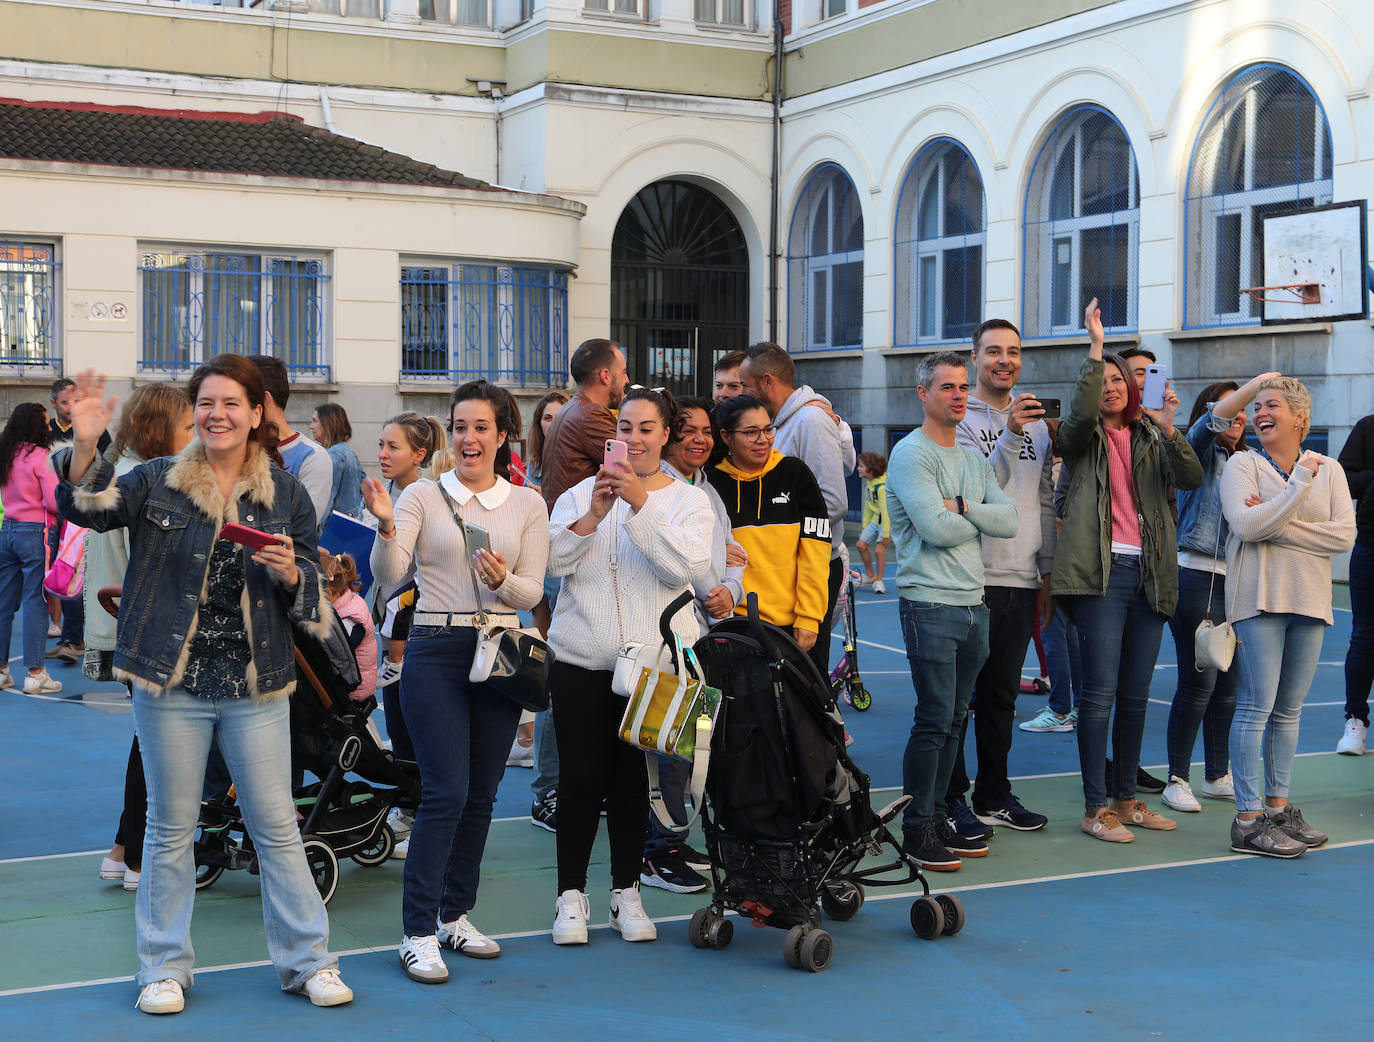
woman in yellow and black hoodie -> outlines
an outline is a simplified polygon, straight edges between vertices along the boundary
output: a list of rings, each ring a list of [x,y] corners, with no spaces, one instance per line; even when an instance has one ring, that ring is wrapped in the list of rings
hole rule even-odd
[[[747,551],[749,559],[743,575],[744,594],[757,593],[761,618],[791,631],[803,650],[813,651],[820,621],[827,609],[830,545],[830,524],[823,494],[812,472],[801,459],[784,455],[772,447],[774,428],[762,401],[744,394],[720,404],[717,419],[728,457],[706,473],[725,504],[735,540]],[[747,613],[743,603],[735,608],[737,614]]]

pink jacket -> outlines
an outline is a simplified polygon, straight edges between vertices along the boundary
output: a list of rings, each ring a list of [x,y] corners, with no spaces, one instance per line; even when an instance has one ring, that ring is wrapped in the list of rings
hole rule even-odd
[[[9,480],[0,489],[0,499],[3,503],[5,517],[13,521],[46,522],[56,517],[55,491],[59,481],[49,462],[49,449],[34,445],[27,445],[16,453]]]
[[[376,693],[378,672],[377,649],[375,630],[370,610],[358,594],[350,590],[334,601],[333,606],[342,620],[363,625],[364,639],[355,651],[362,682],[349,694],[353,701],[363,701]]]

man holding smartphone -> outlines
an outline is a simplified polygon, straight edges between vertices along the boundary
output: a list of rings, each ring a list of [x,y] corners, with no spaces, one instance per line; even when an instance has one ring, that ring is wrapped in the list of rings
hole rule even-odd
[[[1047,817],[1023,807],[1011,790],[1008,767],[1016,699],[1020,689],[1021,672],[1037,616],[1046,624],[1049,616],[1049,580],[1058,533],[1053,504],[1052,452],[1043,403],[1030,393],[1012,395],[1023,368],[1019,329],[1008,320],[993,318],[980,323],[973,336],[972,367],[976,382],[956,432],[956,443],[976,451],[990,463],[999,486],[1017,508],[1017,531],[1010,539],[982,535],[981,546],[985,577],[984,600],[990,610],[989,654],[976,679],[972,698],[978,767],[970,806],[966,799],[970,786],[964,758],[964,724],[946,796],[951,825],[965,839],[987,839],[995,824],[1026,832],[1044,827]]]

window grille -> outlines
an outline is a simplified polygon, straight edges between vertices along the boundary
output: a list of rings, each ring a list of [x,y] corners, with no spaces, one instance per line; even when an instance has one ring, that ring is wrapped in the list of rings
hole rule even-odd
[[[909,346],[953,342],[968,338],[982,318],[984,290],[983,277],[986,240],[983,185],[976,165],[965,149],[952,139],[935,139],[921,149],[904,179],[900,193],[894,240],[894,346]]]
[[[847,174],[838,165],[826,164],[812,173],[795,208],[788,240],[788,339],[793,351],[857,348],[862,347],[864,228],[857,194]]]
[[[1042,144],[1033,166],[1026,199],[1023,283],[1023,330],[1026,336],[1074,335],[1085,332],[1083,316],[1086,305],[1095,297],[1101,309],[1103,327],[1109,332],[1129,332],[1138,327],[1139,184],[1134,152],[1116,118],[1098,107],[1081,107],[1065,115]]]
[[[1262,220],[1274,212],[1325,205],[1333,199],[1331,141],[1325,113],[1309,85],[1286,67],[1268,64],[1249,67],[1226,84],[1205,118],[1190,163],[1185,209],[1184,324],[1187,328],[1255,324],[1262,319],[1262,305],[1240,291],[1263,283]]]
[[[181,372],[195,367],[218,353],[248,354],[263,353],[282,359],[294,376],[329,377],[330,368],[325,349],[325,288],[329,278],[320,259],[241,252],[166,252],[145,252],[140,267],[142,323],[142,350],[138,370]]]
[[[539,387],[563,387],[567,378],[567,273],[554,269],[493,264],[439,264],[406,266],[401,269],[402,379],[457,383],[477,379]]]
[[[0,241],[0,363],[8,373],[22,375],[26,370],[55,371],[61,367],[56,331],[57,272],[59,267],[52,244],[44,243]]]

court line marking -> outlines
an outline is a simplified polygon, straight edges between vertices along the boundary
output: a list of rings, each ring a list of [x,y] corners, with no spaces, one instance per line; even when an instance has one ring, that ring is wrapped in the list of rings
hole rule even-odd
[[[1060,882],[1251,860],[1251,855],[1233,853],[1207,858],[1176,861],[1089,871],[939,888],[941,893],[964,893]],[[0,998],[74,989],[135,981],[135,975],[61,983],[0,991]],[[197,975],[271,966],[270,960],[260,960],[196,968]],[[342,950],[332,953],[337,959],[366,954],[384,954],[399,950],[399,944]],[[1320,854],[1325,851],[1374,845],[1374,838],[1327,844],[1309,851]],[[490,935],[496,941],[548,936],[552,933],[550,929],[502,933]],[[869,896],[866,901],[875,902],[909,899],[920,894],[918,889]],[[657,925],[691,921],[692,913],[652,919]],[[589,924],[588,930],[609,930],[609,923]],[[737,916],[736,912],[730,911],[728,915]]]

